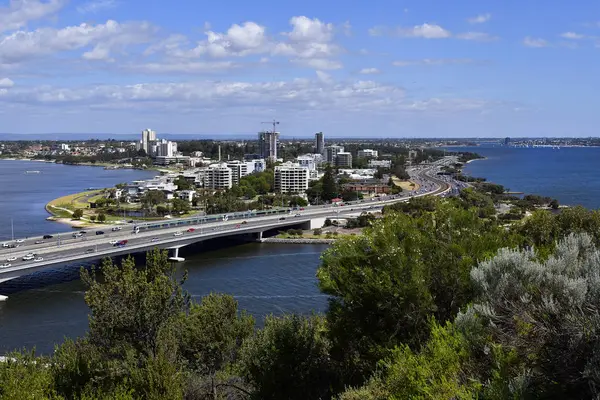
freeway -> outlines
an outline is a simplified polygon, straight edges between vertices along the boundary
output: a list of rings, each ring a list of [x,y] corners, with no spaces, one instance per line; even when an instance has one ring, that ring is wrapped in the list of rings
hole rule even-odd
[[[207,239],[231,235],[257,233],[272,229],[309,222],[311,219],[342,216],[359,211],[376,210],[387,204],[402,201],[407,201],[412,197],[444,194],[450,189],[450,185],[432,176],[432,171],[436,171],[438,166],[415,169],[413,177],[421,186],[418,192],[393,196],[387,196],[382,199],[377,199],[348,202],[343,206],[324,205],[307,207],[303,210],[290,211],[286,209],[270,215],[259,215],[251,213],[231,213],[222,219],[223,215],[169,220],[146,224],[145,229],[135,233],[133,224],[122,225],[119,231],[104,229],[104,234],[96,235],[94,229],[81,237],[75,238],[70,235],[54,235],[50,241],[38,237],[18,240],[19,248],[0,248],[0,264],[11,264],[0,268],[0,281],[17,277],[19,272],[28,273],[57,264],[95,259],[147,250],[152,247],[169,248],[176,248]],[[125,246],[115,246],[113,242],[127,240]],[[23,257],[31,254],[34,259],[25,261]]]

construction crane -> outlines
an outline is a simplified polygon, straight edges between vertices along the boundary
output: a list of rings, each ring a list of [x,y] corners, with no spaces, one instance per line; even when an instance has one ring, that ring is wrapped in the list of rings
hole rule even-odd
[[[263,124],[272,124],[273,128],[273,131],[271,132],[275,133],[276,131],[276,125],[280,124],[280,122],[275,120],[275,118],[273,121],[269,122],[260,122]]]

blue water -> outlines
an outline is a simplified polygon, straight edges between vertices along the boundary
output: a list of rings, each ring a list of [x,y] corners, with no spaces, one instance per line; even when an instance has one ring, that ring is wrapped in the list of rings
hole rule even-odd
[[[580,205],[592,209],[600,208],[600,148],[590,147],[580,147],[553,149],[549,148],[523,148],[485,145],[474,147],[447,148],[451,150],[457,149],[475,152],[485,157],[485,160],[477,160],[470,163],[465,167],[464,172],[472,176],[483,177],[490,182],[501,184],[512,191],[524,192],[528,194],[537,194],[558,199],[561,204],[570,205]]]
[[[306,314],[325,311],[328,298],[319,291],[315,274],[320,262],[320,255],[327,245],[247,244],[228,248],[197,253],[182,251],[186,261],[177,265],[179,269],[188,271],[188,279],[184,286],[197,302],[201,297],[212,292],[232,294],[238,301],[241,308],[253,314],[259,324],[265,315],[293,312]],[[52,353],[55,344],[62,342],[65,337],[75,338],[84,334],[88,326],[88,308],[84,301],[84,285],[79,279],[78,265],[61,267],[0,284],[0,294],[9,295],[7,302],[0,302],[0,355],[17,348],[35,348],[42,353]],[[69,226],[45,220],[48,216],[44,208],[46,203],[61,196],[82,191],[90,187],[111,187],[118,183],[152,177],[156,172],[129,170],[107,170],[97,167],[69,166],[34,162],[0,161],[0,238],[11,238],[10,218],[14,220],[15,236],[23,237],[47,233],[72,230]],[[28,170],[39,170],[41,174],[24,174]]]
[[[70,226],[45,220],[49,215],[45,210],[45,206],[48,202],[65,195],[81,192],[89,188],[97,188],[112,187],[118,183],[141,179],[148,179],[158,174],[154,171],[130,170],[126,169],[114,170],[106,170],[101,167],[74,166],[41,162],[0,160],[0,240],[11,238],[11,219],[13,220],[14,232],[15,237],[25,237],[72,230]],[[40,171],[40,173],[27,174],[26,171]]]

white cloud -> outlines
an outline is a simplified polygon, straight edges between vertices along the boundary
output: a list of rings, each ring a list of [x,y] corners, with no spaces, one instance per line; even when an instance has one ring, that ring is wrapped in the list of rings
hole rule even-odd
[[[577,40],[585,38],[585,35],[580,34],[573,32],[566,32],[559,35],[563,38],[568,39]]]
[[[288,33],[284,33],[284,35],[288,36],[292,42],[315,42],[322,43],[331,41],[334,29],[333,24],[329,23],[328,24],[324,23],[317,18],[311,19],[305,16],[296,16],[291,18],[289,22],[292,26],[292,31]]]
[[[366,74],[364,75],[371,74],[377,74],[381,72],[376,68],[364,68],[359,71],[360,74]]]
[[[398,67],[415,66],[420,65],[427,66],[450,65],[473,64],[481,62],[476,60],[470,59],[421,59],[419,60],[401,60],[395,61],[391,64]]]
[[[156,112],[171,110],[181,111],[191,109],[198,113],[206,110],[225,109],[232,114],[260,108],[272,108],[275,103],[279,111],[304,112],[334,111],[338,112],[393,113],[400,111],[425,112],[454,112],[489,109],[500,104],[478,99],[438,97],[418,99],[406,98],[404,89],[397,86],[382,84],[373,81],[341,82],[334,81],[328,73],[318,70],[316,79],[297,79],[290,81],[248,82],[204,81],[169,83],[144,83],[129,85],[103,85],[73,88],[47,86],[37,87],[15,87],[5,92],[0,101],[16,105],[53,107],[66,105],[71,113],[80,107],[88,109],[138,110]]]
[[[8,7],[0,7],[0,32],[10,31],[22,28],[26,26],[28,22],[51,16],[60,10],[66,4],[67,0],[51,0],[43,2],[39,0],[10,0]]]
[[[319,70],[333,70],[340,69],[344,66],[341,63],[335,60],[332,60],[320,58],[297,58],[290,61],[294,63],[302,65]]]
[[[487,14],[481,14],[474,17],[468,19],[468,22],[472,24],[479,24],[484,23],[490,20],[491,18],[491,14],[489,13],[485,13]]]
[[[82,14],[97,13],[104,10],[113,8],[117,6],[116,0],[98,0],[96,1],[91,1],[83,4],[77,7],[77,11]]]
[[[317,70],[315,71],[318,79],[320,81],[327,84],[332,83],[332,79],[331,75],[323,71]]]
[[[115,61],[110,56],[110,49],[102,44],[98,44],[90,51],[83,53],[82,58],[89,60]]]
[[[1,78],[0,81],[0,88],[4,89],[6,88],[10,88],[14,86],[14,83],[11,79],[7,78]]]
[[[29,59],[60,52],[77,50],[92,45],[101,46],[87,53],[87,57],[97,57],[101,55],[108,58],[109,51],[121,49],[129,45],[143,43],[150,41],[155,31],[153,26],[144,22],[119,23],[110,19],[104,24],[71,26],[61,29],[43,28],[33,31],[16,31],[9,35],[0,38],[0,64],[17,63]]]
[[[530,36],[524,38],[523,43],[526,47],[538,48],[547,47],[551,45],[545,40],[540,38],[538,38],[528,37]]]
[[[172,57],[184,59],[213,58],[227,58],[257,55],[286,57],[294,63],[321,70],[342,68],[342,64],[334,58],[342,52],[342,48],[333,42],[335,29],[333,24],[302,16],[297,16],[290,19],[291,30],[280,34],[278,38],[268,35],[265,27],[250,21],[240,25],[234,24],[224,33],[206,31],[207,38],[191,49],[186,49],[189,42],[188,38],[182,35],[173,35],[147,48],[144,54],[149,55],[163,53],[168,57]],[[342,24],[342,30],[350,29],[348,24]]]
[[[126,70],[149,74],[158,74],[181,73],[191,74],[206,73],[218,73],[227,72],[234,68],[240,66],[230,61],[218,61],[214,62],[202,61],[195,61],[183,60],[181,61],[168,61],[160,63],[129,64],[123,67]]]
[[[458,34],[457,33],[456,38],[466,40],[481,41],[485,42],[486,41],[491,41],[496,40],[499,38],[498,37],[490,35],[490,34],[483,32],[474,32],[470,31],[472,32],[467,32]]]
[[[432,24],[424,23],[425,24],[415,26],[411,28],[399,28],[397,31],[400,36],[405,37],[413,37],[431,39],[436,39],[447,38],[451,37],[451,33],[447,30],[436,24]]]

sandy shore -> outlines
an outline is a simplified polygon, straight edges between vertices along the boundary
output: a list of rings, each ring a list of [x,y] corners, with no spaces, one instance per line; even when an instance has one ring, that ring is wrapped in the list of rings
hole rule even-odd
[[[46,218],[46,220],[60,223],[64,224],[69,225],[74,228],[93,228],[110,227],[109,225],[103,224],[99,224],[86,221],[82,220],[75,220],[67,218],[63,218],[55,217],[51,216],[51,217]]]

